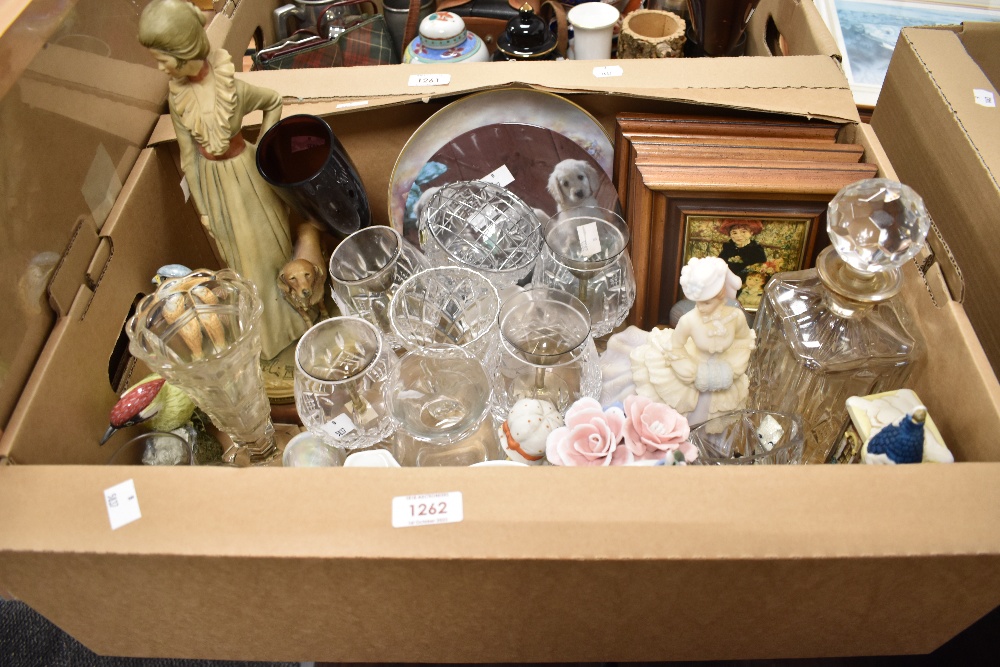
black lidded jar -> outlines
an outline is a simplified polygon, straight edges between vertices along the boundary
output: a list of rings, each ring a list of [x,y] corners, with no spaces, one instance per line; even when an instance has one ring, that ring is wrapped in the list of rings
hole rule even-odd
[[[492,57],[492,61],[521,61],[556,60],[560,55],[557,50],[557,37],[540,17],[536,16],[530,6],[526,3],[520,9],[518,15],[509,21],[505,30],[497,39],[497,48]]]

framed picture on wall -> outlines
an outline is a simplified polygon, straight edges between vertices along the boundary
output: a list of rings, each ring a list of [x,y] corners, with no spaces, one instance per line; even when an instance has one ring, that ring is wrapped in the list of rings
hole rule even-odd
[[[888,67],[901,28],[911,26],[956,25],[971,21],[1000,21],[1000,2],[981,0],[977,3],[885,0],[815,0],[816,5],[836,40],[842,56],[843,69],[851,85],[856,104],[875,107]],[[973,4],[990,6],[969,6]]]

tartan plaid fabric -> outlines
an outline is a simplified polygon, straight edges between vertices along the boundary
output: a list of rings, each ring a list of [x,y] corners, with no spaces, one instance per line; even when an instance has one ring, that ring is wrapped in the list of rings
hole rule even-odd
[[[275,70],[282,69],[396,64],[400,62],[383,16],[378,14],[357,23],[332,40],[313,41],[300,45],[290,41],[285,48],[277,48],[269,54],[263,51],[255,57],[255,69]]]

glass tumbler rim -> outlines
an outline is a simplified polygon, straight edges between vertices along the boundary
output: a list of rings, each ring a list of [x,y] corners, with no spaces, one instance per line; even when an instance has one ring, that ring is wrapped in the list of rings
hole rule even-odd
[[[625,252],[631,241],[629,228],[622,216],[610,209],[597,206],[576,206],[560,212],[548,218],[541,226],[541,235],[546,248],[558,262],[569,268],[580,269],[596,269],[613,263]],[[623,238],[623,245],[615,254],[597,262],[570,258],[554,249],[549,242],[550,234],[557,224],[570,222],[575,219],[584,217],[596,218],[608,223],[621,233]],[[586,211],[600,211],[607,216],[588,215]]]
[[[463,266],[438,266],[423,270],[407,278],[397,289],[391,301],[389,311],[390,324],[394,333],[408,350],[422,349],[436,345],[449,345],[440,343],[420,344],[416,343],[407,335],[402,332],[397,321],[401,316],[397,312],[397,306],[402,303],[408,291],[420,282],[420,279],[427,279],[429,274],[436,274],[461,273],[472,279],[480,281],[482,285],[487,286],[494,298],[490,302],[495,305],[493,316],[484,319],[490,324],[481,330],[476,337],[462,345],[454,345],[462,349],[474,345],[490,333],[493,324],[497,322],[497,318],[501,309],[499,293],[491,281],[479,271]]]
[[[352,233],[343,239],[331,253],[328,269],[328,275],[332,281],[347,286],[360,285],[382,276],[390,270],[395,271],[395,267],[402,255],[403,250],[402,235],[394,228],[383,225],[371,225]],[[339,250],[343,253],[343,248],[348,247],[348,242],[357,243],[356,237],[372,234],[376,232],[382,234],[388,232],[391,238],[395,239],[395,249],[392,255],[383,267],[364,277],[355,279],[341,278],[334,269],[334,261]]]
[[[180,445],[186,456],[186,462],[174,465],[196,465],[196,460],[194,452],[192,447],[185,438],[175,433],[167,431],[149,431],[133,436],[119,447],[108,460],[108,465],[121,465],[118,461],[121,456],[139,444],[153,439],[162,437],[171,440]]]
[[[338,385],[358,380],[372,370],[382,355],[384,344],[383,338],[379,329],[365,319],[355,316],[338,316],[323,320],[310,327],[300,338],[296,344],[295,353],[295,369],[312,380],[325,384]],[[368,329],[374,334],[377,346],[371,357],[364,366],[352,375],[341,379],[332,379],[320,378],[306,370],[302,365],[300,355],[304,342],[310,334],[322,328],[326,328],[334,324],[339,324],[347,321],[360,324],[364,328]]]
[[[592,322],[590,312],[586,305],[576,297],[566,292],[547,286],[532,286],[523,289],[509,298],[501,306],[497,319],[501,342],[509,349],[514,348],[513,353],[527,354],[535,357],[555,359],[569,355],[573,356],[575,352],[581,350],[592,335]],[[504,324],[515,309],[537,300],[530,298],[533,294],[544,294],[544,298],[553,301],[557,301],[573,309],[581,316],[586,328],[585,333],[568,349],[561,352],[546,354],[525,350],[509,338],[505,330]]]
[[[724,419],[738,417],[743,418],[752,413],[782,417],[789,420],[801,435],[804,434],[805,422],[799,414],[767,410],[748,408],[743,408],[724,413],[712,418],[691,426],[690,430],[692,433],[710,423]],[[740,456],[738,465],[746,465],[778,455],[783,451],[787,451],[793,448],[796,444],[790,436],[781,446],[776,445],[769,451],[751,455]],[[723,463],[732,459],[711,456],[707,456],[703,448],[692,442],[699,449],[699,461],[708,464]],[[801,443],[797,446],[802,447]]]

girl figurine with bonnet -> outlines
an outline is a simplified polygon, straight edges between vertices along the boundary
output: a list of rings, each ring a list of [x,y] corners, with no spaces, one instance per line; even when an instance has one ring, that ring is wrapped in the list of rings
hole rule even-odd
[[[275,278],[293,253],[286,207],[257,171],[254,144],[245,141],[241,132],[243,116],[258,109],[263,112],[261,136],[280,119],[282,102],[277,92],[237,81],[231,57],[226,51],[212,48],[204,28],[205,14],[185,0],[154,0],[143,10],[139,25],[139,39],[159,63],[159,69],[169,75],[169,108],[180,151],[181,165],[201,219],[215,243],[223,262],[255,285],[263,303],[262,332],[262,358],[274,358],[305,331],[305,323],[279,292]]]
[[[686,416],[692,425],[745,406],[748,393],[747,365],[754,346],[755,334],[748,326],[743,309],[727,305],[725,300],[734,298],[741,285],[740,279],[730,271],[725,260],[717,257],[692,258],[681,272],[680,283],[686,298],[696,302],[696,307],[679,318],[675,329],[654,329],[643,344],[633,350],[630,356],[633,377],[638,395],[668,404]]]

